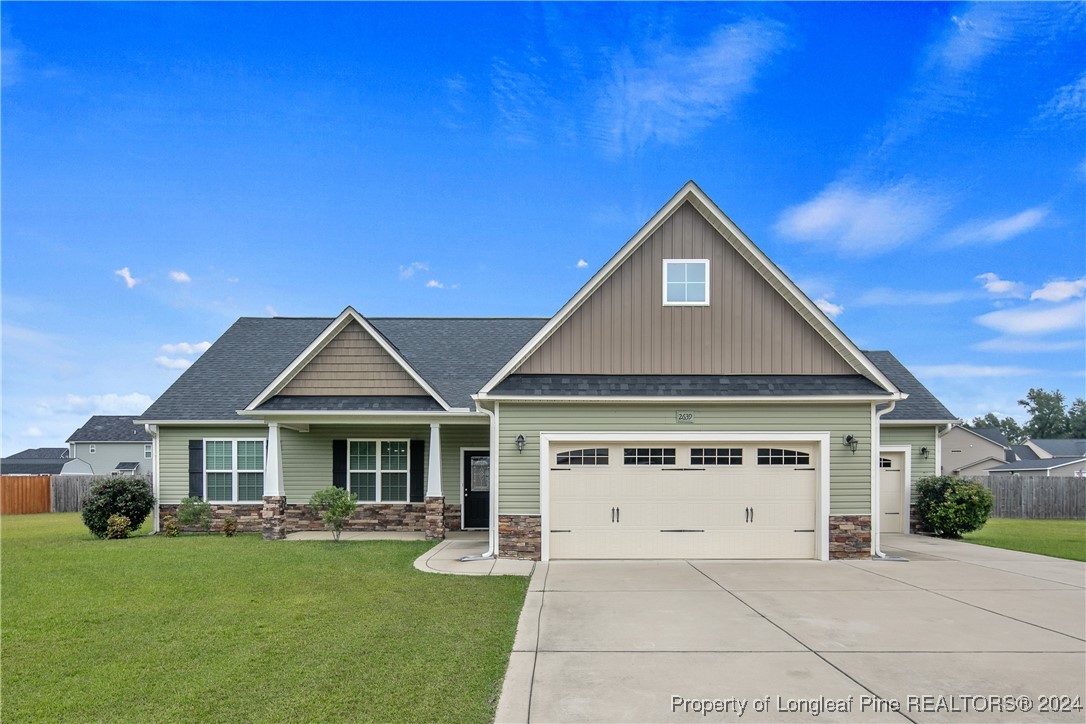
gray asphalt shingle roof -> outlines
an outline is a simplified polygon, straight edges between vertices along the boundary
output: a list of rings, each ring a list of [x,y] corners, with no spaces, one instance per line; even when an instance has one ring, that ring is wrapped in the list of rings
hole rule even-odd
[[[940,422],[949,422],[957,419],[932,393],[910,373],[890,351],[864,351],[865,355],[903,392],[909,394],[908,398],[897,403],[894,410],[882,417],[882,421],[909,420]]]
[[[1080,455],[1078,456],[1062,456],[1045,459],[1025,460],[1010,462],[1000,466],[989,469],[988,473],[995,472],[1036,470],[1048,470],[1065,465],[1080,462],[1086,459],[1086,455]]]
[[[1036,460],[1040,458],[1028,445],[1022,444],[1011,445],[1012,452],[1016,455],[1019,460],[1027,461],[1028,460]]]
[[[67,442],[151,442],[151,438],[142,425],[133,422],[136,416],[118,416],[94,415],[69,437]]]
[[[1054,457],[1081,456],[1086,456],[1086,439],[1032,439],[1031,437],[1030,441]]]
[[[973,432],[995,443],[1008,448],[1010,445],[1006,437],[1000,429],[996,428],[968,428]]]
[[[436,400],[428,396],[281,396],[277,395],[258,407],[259,411],[318,411],[322,410],[343,411],[427,411],[440,412],[443,408]]]
[[[0,474],[11,475],[49,475],[60,474],[65,463],[70,460],[67,456],[68,448],[36,448],[22,451],[13,454],[0,460]]]
[[[823,395],[886,394],[880,387],[861,375],[734,375],[724,376],[702,375],[511,375],[494,388],[492,394],[499,395],[603,397],[608,396],[630,396],[659,397],[682,396],[729,397],[799,395]]]

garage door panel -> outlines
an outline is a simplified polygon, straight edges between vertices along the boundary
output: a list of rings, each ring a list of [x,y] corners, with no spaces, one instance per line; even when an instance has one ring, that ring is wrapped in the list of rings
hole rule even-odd
[[[609,446],[609,465],[585,465],[550,470],[549,557],[554,558],[813,558],[816,552],[817,473],[810,465],[758,464],[758,449],[767,444],[719,445],[742,450],[742,457],[731,454],[729,464],[691,465],[690,447],[704,448],[704,444],[666,444],[675,450],[675,465],[624,465],[624,446]],[[767,443],[773,448],[799,451],[813,458],[813,451],[795,444]],[[587,444],[582,447],[608,447],[601,444]]]

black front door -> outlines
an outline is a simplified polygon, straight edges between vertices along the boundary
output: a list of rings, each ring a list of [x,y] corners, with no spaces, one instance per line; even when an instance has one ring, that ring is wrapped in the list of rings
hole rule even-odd
[[[488,451],[464,451],[463,456],[463,479],[464,489],[463,493],[464,517],[464,528],[489,528],[490,466],[490,456]]]

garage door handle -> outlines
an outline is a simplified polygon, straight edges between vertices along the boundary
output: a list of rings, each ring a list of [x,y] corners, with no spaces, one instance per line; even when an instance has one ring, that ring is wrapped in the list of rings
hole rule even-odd
[[[616,522],[620,522],[620,518],[621,512],[620,508],[616,508]]]
[[[752,519],[752,508],[748,507],[744,509],[746,515],[745,522],[749,523]]]
[[[615,521],[615,510],[616,510],[613,506],[611,510],[612,523],[616,522]]]
[[[750,509],[750,522],[753,523],[754,521],[754,509],[752,506]]]

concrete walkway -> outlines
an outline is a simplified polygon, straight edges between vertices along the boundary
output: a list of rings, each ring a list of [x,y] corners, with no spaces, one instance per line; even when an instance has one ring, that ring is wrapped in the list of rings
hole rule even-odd
[[[500,575],[531,576],[536,564],[532,561],[526,561],[502,559],[493,559],[465,561],[459,559],[469,556],[479,556],[485,553],[488,547],[487,533],[483,531],[460,531],[447,534],[446,539],[415,561],[414,565],[417,570],[432,573],[475,576]]]
[[[1083,710],[1044,712],[1041,696],[1063,695],[1086,705],[1086,564],[962,543],[901,535],[884,537],[884,551],[912,559],[908,562],[726,561],[560,561],[535,566],[497,712],[498,722],[775,721],[1010,721],[1085,721]],[[999,698],[1028,696],[1028,712]],[[705,699],[715,711],[703,713]]]

